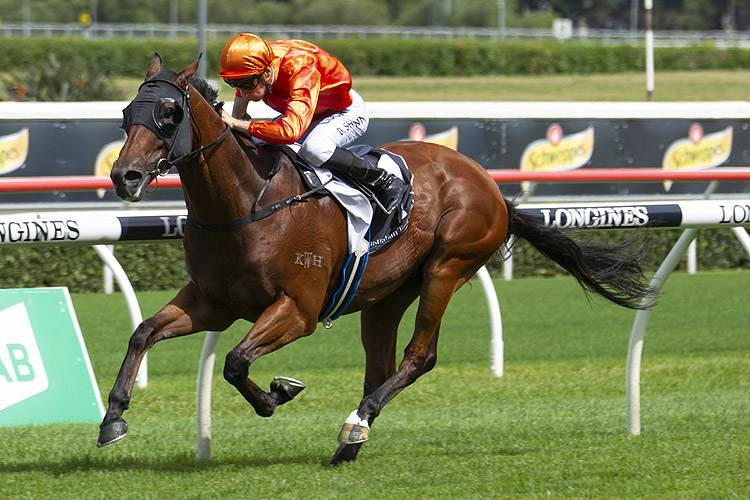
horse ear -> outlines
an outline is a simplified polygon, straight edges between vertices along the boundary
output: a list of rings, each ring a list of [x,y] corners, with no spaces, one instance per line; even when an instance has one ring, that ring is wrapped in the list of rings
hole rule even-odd
[[[152,76],[162,70],[162,59],[159,53],[154,53],[154,54],[149,64],[148,70],[146,76],[146,81]]]
[[[186,89],[190,81],[190,80],[197,71],[202,54],[201,52],[198,56],[197,60],[177,74],[175,79],[175,83],[179,86]]]

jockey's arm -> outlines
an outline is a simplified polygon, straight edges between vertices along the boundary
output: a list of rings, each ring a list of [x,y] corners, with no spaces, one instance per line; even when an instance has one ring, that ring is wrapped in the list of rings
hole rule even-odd
[[[235,95],[235,99],[231,116],[227,112],[222,112],[222,118],[232,129],[262,141],[281,144],[290,144],[296,141],[310,125],[317,105],[320,88],[320,80],[321,76],[317,69],[312,66],[305,66],[294,74],[288,83],[289,89],[284,112],[273,120],[252,120],[245,113],[250,99],[242,98],[242,92],[238,91]]]
[[[245,118],[247,113],[247,108],[250,101],[249,99],[246,99],[238,95],[235,95],[234,100],[232,111],[232,117],[237,118]]]
[[[247,107],[250,101],[238,95],[235,95],[231,116],[226,110],[222,109],[222,120],[233,130],[241,132],[249,136],[248,130],[249,116],[247,116]]]

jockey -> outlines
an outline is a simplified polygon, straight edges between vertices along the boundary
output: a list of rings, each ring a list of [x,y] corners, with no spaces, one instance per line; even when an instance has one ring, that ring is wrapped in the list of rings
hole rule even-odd
[[[326,168],[349,182],[360,183],[370,189],[383,209],[389,213],[395,208],[408,186],[400,179],[356,156],[344,147],[364,134],[369,124],[369,114],[361,96],[351,88],[351,76],[342,63],[319,47],[301,40],[283,40],[268,42],[253,34],[244,33],[235,36],[226,43],[220,58],[221,70],[219,74],[227,84],[236,89],[232,115],[223,111],[222,118],[230,127],[266,142],[280,144],[296,143],[306,133],[298,154],[312,166]],[[282,114],[273,120],[252,120],[246,114],[249,101],[261,101]]]

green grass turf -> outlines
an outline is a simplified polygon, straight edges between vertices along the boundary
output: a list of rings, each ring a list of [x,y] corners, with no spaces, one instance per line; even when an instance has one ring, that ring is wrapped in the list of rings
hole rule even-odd
[[[548,75],[448,77],[353,77],[353,86],[367,102],[388,101],[646,101],[646,77],[645,72],[584,75]],[[688,71],[656,72],[653,101],[744,101],[750,99],[747,84],[750,74],[749,70],[718,71]],[[135,78],[118,78],[115,83],[126,94],[128,101],[134,97],[142,80]],[[213,75],[207,75],[209,79],[215,80],[220,92],[220,99],[229,102],[233,101],[234,91]]]
[[[360,400],[364,361],[355,315],[336,320],[333,330],[322,330],[254,363],[250,376],[264,386],[277,374],[305,380],[309,388],[269,419],[262,419],[221,376],[224,354],[246,334],[249,324],[238,323],[221,336],[213,386],[213,453],[210,462],[196,462],[195,381],[203,334],[162,342],[149,353],[149,387],[135,390],[130,410],[124,413],[131,430],[124,440],[99,450],[95,446],[98,424],[0,428],[0,498],[126,498],[131,499],[254,498],[324,499],[335,498],[748,498],[750,494],[750,339],[747,333],[745,303],[750,281],[749,271],[672,276],[650,322],[646,337],[642,374],[642,436],[630,437],[625,430],[625,357],[634,312],[586,298],[571,278],[528,279],[497,283],[504,323],[505,376],[497,379],[490,374],[488,316],[481,286],[474,282],[458,292],[443,322],[437,367],[399,395],[384,409],[356,463],[327,468],[340,424]],[[130,332],[123,297],[88,294],[72,296],[99,384],[105,397],[119,368]],[[156,311],[172,294],[157,292],[138,294],[145,316]],[[407,341],[414,308],[402,324],[402,345]]]
[[[482,76],[445,78],[423,77],[375,77],[353,78],[354,86],[367,101],[627,101],[646,101],[646,73],[614,73],[616,74],[567,75]],[[656,72],[653,101],[717,101],[748,100],[747,80],[750,71],[730,71]]]

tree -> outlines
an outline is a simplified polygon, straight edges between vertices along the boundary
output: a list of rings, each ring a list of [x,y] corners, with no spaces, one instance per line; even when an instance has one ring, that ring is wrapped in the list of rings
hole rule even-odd
[[[19,22],[24,21],[24,8],[28,6],[29,21],[33,22],[77,22],[78,16],[81,11],[89,9],[90,4],[89,0],[27,0],[23,1],[15,0],[0,0],[0,13],[3,22]]]
[[[499,0],[242,0],[209,0],[208,23],[220,24],[281,25],[285,24],[438,26],[497,27]],[[197,19],[197,0],[53,0],[0,0],[0,14],[3,22],[23,22],[24,5],[29,5],[31,22],[77,22],[79,13],[90,9],[93,1],[96,7],[97,21],[111,23],[171,23],[173,2],[177,2],[179,23],[195,23]],[[631,0],[505,0],[506,22],[507,27],[550,28],[554,17],[565,17],[594,28],[629,28]],[[750,9],[747,2],[724,0],[717,2],[710,0],[655,0],[653,13],[655,29],[684,29],[697,30],[721,28],[721,15],[736,12],[743,17],[738,22],[743,28],[750,20]],[[639,0],[639,9],[643,12],[643,0]]]
[[[599,28],[624,28],[629,25],[630,5],[632,0],[585,0],[581,1],[559,0],[521,0],[520,9],[525,10],[538,10],[545,8],[552,10],[559,17],[568,18],[580,23],[584,22],[588,27]]]
[[[384,0],[292,0],[291,20],[293,24],[328,25],[379,25],[388,23],[388,9]]]
[[[497,0],[454,0],[450,14],[449,23],[452,26],[497,27],[499,18],[499,5]],[[505,8],[507,13],[514,11],[515,4],[515,0],[506,0]],[[508,18],[506,14],[506,25]]]
[[[719,10],[712,0],[664,0],[654,5],[653,16],[654,29],[662,29],[701,30],[716,29],[720,28],[719,15]]]

